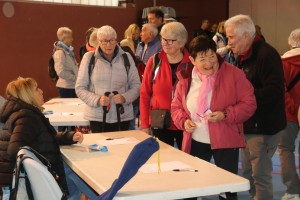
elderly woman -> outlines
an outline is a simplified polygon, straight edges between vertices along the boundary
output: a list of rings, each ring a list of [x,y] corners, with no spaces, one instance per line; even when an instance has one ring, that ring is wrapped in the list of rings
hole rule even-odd
[[[75,84],[78,72],[78,65],[73,51],[73,47],[71,46],[73,41],[72,30],[67,27],[62,27],[58,29],[57,33],[58,41],[54,43],[54,55],[53,53],[54,64],[55,70],[58,76],[58,81],[57,79],[56,86],[57,88],[61,98],[74,98],[76,97],[75,88]]]
[[[189,60],[189,53],[184,47],[187,41],[188,34],[184,26],[178,22],[171,22],[165,25],[164,25],[161,31],[161,42],[163,50],[159,53],[153,56],[148,60],[144,74],[140,95],[140,112],[142,129],[147,133],[151,127],[150,113],[154,110],[164,109],[170,111],[172,101],[176,85],[178,81],[189,76],[192,70],[192,66]],[[162,141],[174,147],[174,140],[175,138],[179,148],[181,148],[182,138],[182,131],[177,129],[173,123],[173,122],[170,118],[170,127],[165,127],[161,129],[153,129],[152,133]],[[160,61],[156,64],[160,66],[155,66],[156,58]],[[154,66],[156,68],[155,73],[153,71]]]
[[[278,145],[280,161],[282,181],[287,187],[286,193],[281,200],[294,199],[300,199],[300,181],[298,177],[297,170],[295,164],[295,143],[299,130],[297,115],[300,103],[300,92],[299,94],[300,86],[299,78],[300,76],[300,28],[299,28],[292,31],[288,39],[288,43],[291,49],[283,54],[282,58],[284,73],[286,89],[285,98],[285,109],[287,120],[287,127],[284,133],[280,135],[279,143]]]
[[[69,131],[65,132],[57,132],[51,125],[46,117],[42,113],[43,109],[42,105],[44,104],[43,93],[33,78],[20,78],[9,83],[6,90],[7,96],[7,100],[0,111],[0,119],[2,123],[4,123],[3,129],[0,133],[0,144],[1,148],[0,153],[0,186],[7,185],[11,186],[12,182],[12,176],[17,154],[21,146],[30,146],[48,159],[52,166],[54,171],[58,174],[60,178],[58,181],[64,194],[69,194],[67,199],[80,199],[80,193],[83,192],[90,198],[95,198],[96,194],[65,164],[64,164],[60,154],[60,150],[58,144],[72,144],[77,142],[81,143],[83,141],[83,137],[82,133]]]
[[[204,36],[198,36],[191,41],[190,46],[190,59],[194,66],[191,78],[182,80],[178,83],[173,101],[171,107],[172,118],[177,128],[184,131],[182,149],[186,152],[198,157],[209,162],[213,156],[217,166],[236,174],[238,169],[238,158],[239,150],[237,149],[245,146],[243,131],[243,122],[250,118],[255,111],[256,107],[256,102],[252,85],[246,78],[243,72],[239,69],[230,64],[219,59],[216,53],[216,45],[213,40]],[[236,193],[226,193],[227,199],[237,199]]]
[[[126,30],[124,34],[124,38],[120,43],[121,46],[126,46],[130,47],[131,50],[133,54],[135,54],[136,48],[138,44],[139,40],[139,36],[141,31],[137,24],[131,24]]]
[[[138,73],[133,60],[129,53],[124,52],[117,44],[117,35],[115,30],[109,26],[104,26],[99,28],[97,34],[99,45],[95,52],[89,52],[85,54],[81,63],[76,84],[76,93],[81,100],[87,104],[84,113],[85,119],[89,120],[92,132],[108,132],[122,130],[128,130],[130,120],[133,120],[133,111],[132,102],[139,96],[140,82]],[[120,119],[117,114],[117,105],[122,107]],[[90,62],[93,56],[95,57],[94,68],[90,68]],[[130,65],[127,69],[126,62],[126,57],[128,60]]]

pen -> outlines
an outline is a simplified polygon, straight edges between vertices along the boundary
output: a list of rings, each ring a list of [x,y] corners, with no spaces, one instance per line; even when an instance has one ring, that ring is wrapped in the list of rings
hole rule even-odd
[[[124,138],[125,137],[120,137],[116,138],[106,138],[106,140],[112,140]]]
[[[173,171],[178,172],[198,172],[198,170],[194,170],[190,169],[191,170],[187,169],[173,169]]]

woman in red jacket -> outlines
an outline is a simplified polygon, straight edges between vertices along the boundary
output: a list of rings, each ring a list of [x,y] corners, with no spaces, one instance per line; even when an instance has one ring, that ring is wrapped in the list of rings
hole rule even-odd
[[[176,126],[184,132],[182,148],[185,152],[189,153],[209,162],[213,156],[216,165],[230,172],[237,174],[238,166],[238,148],[245,146],[243,131],[243,122],[250,118],[255,111],[256,107],[256,102],[252,85],[246,78],[243,72],[239,69],[230,64],[219,59],[216,53],[216,45],[213,40],[204,36],[198,36],[191,41],[190,46],[190,59],[194,66],[192,73],[192,78],[181,80],[177,86],[175,96],[172,102],[171,109],[172,118]],[[226,193],[227,199],[237,199],[237,193]]]
[[[189,60],[189,53],[184,47],[187,41],[188,34],[184,26],[178,22],[172,22],[163,26],[161,33],[161,37],[162,51],[158,55],[159,65],[156,69],[154,75],[153,71],[155,56],[150,57],[147,63],[144,74],[140,94],[140,107],[141,125],[143,130],[148,133],[151,126],[150,111],[152,110],[161,109],[170,110],[176,84],[181,79],[189,76],[193,67]],[[152,133],[162,141],[174,147],[174,141],[175,139],[180,150],[181,149],[182,139],[182,131],[177,129],[171,120],[171,126],[168,128],[158,129],[152,130]]]

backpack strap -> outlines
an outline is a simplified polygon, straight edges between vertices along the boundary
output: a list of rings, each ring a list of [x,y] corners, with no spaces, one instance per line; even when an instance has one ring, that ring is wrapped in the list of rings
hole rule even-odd
[[[159,57],[159,53],[156,53],[153,58],[152,74],[152,79],[151,84],[152,86],[154,82],[160,67],[161,61]]]
[[[89,79],[91,79],[91,75],[93,70],[95,66],[95,57],[94,53],[93,53],[90,59],[90,61],[88,67],[88,71]]]
[[[287,92],[288,92],[296,85],[300,78],[300,72],[299,72],[290,83],[287,88]]]
[[[124,61],[125,67],[127,74],[127,78],[128,76],[130,67],[130,63],[128,57],[126,53],[124,53],[122,54]]]

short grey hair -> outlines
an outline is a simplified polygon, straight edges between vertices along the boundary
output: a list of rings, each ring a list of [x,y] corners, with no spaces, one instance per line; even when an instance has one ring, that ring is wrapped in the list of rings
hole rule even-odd
[[[105,26],[100,27],[97,32],[97,39],[100,40],[100,37],[103,36],[114,36],[116,40],[117,38],[117,34],[114,28],[110,27],[112,26],[105,25]]]
[[[155,24],[149,23],[145,23],[147,24],[143,24],[143,28],[144,26],[149,32],[150,30],[151,34],[152,32],[155,38],[158,34],[158,30]]]
[[[188,37],[188,33],[186,29],[182,23],[178,22],[171,22],[166,24],[162,27],[162,29],[160,35],[162,36],[166,34],[166,33],[173,34],[183,47],[187,43]]]
[[[66,34],[72,34],[72,30],[70,28],[66,27],[62,27],[58,28],[57,32],[57,36],[58,40],[62,41],[62,40]]]
[[[291,48],[295,48],[300,47],[300,28],[298,28],[294,30],[290,33],[288,40],[288,44],[289,44]]]
[[[237,15],[230,18],[226,21],[224,25],[225,30],[225,32],[227,27],[233,27],[235,31],[236,34],[240,36],[245,33],[248,33],[249,35],[249,36],[254,38],[256,33],[255,25],[252,20],[248,15]]]

